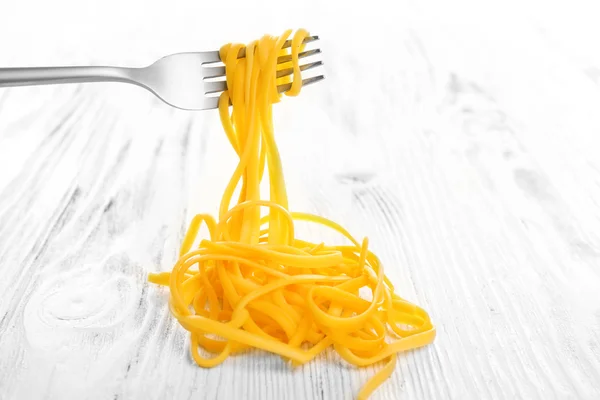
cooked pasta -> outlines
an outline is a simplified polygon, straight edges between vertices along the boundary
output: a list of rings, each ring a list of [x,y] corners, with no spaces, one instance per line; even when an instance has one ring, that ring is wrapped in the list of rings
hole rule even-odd
[[[291,30],[278,37],[266,36],[245,46],[245,58],[237,58],[242,44],[229,44],[221,47],[220,54],[226,68],[227,90],[220,95],[219,112],[225,133],[239,161],[226,187],[221,201],[218,220],[207,214],[196,215],[192,220],[181,247],[179,259],[171,272],[150,274],[149,281],[170,287],[170,311],[183,327],[190,332],[192,357],[201,367],[214,367],[232,355],[251,347],[280,355],[295,365],[307,363],[332,346],[345,361],[357,366],[366,366],[385,361],[385,366],[365,384],[358,395],[360,399],[368,397],[393,371],[397,353],[431,343],[436,335],[427,312],[397,295],[377,256],[368,249],[368,239],[358,241],[341,226],[320,216],[289,211],[281,160],[274,135],[272,108],[280,99],[277,84],[292,83],[286,95],[299,95],[302,83],[298,60],[307,31],[300,29],[293,34],[290,48],[282,48]],[[296,238],[293,222],[299,220],[320,224],[341,234],[350,242],[346,245],[329,245]],[[260,183],[266,175],[270,189],[268,200],[261,198]],[[206,225],[211,238],[201,240],[195,245],[201,224]],[[275,71],[292,66],[293,77],[277,78]],[[284,65],[277,65],[277,58],[283,54],[291,54],[292,61]],[[200,354],[199,347],[217,355],[208,359]],[[370,291],[370,296],[361,297],[360,289]],[[236,188],[240,194],[232,206]]]

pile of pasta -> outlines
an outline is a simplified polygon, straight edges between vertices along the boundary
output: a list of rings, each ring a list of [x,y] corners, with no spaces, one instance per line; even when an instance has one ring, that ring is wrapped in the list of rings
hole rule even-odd
[[[222,197],[218,220],[207,214],[195,215],[182,243],[179,259],[171,272],[150,274],[149,281],[170,287],[170,312],[191,335],[191,352],[194,360],[202,367],[213,367],[225,361],[230,355],[253,348],[277,354],[297,365],[307,363],[331,346],[347,362],[360,367],[387,362],[362,388],[357,398],[366,398],[393,372],[397,353],[429,344],[435,338],[435,330],[426,311],[396,295],[392,284],[384,274],[380,261],[368,248],[368,239],[358,241],[341,226],[320,216],[289,211],[281,160],[274,135],[272,108],[280,99],[277,85],[292,83],[285,95],[294,96],[300,92],[302,82],[298,59],[308,32],[301,29],[294,32],[289,48],[283,45],[293,31],[289,30],[279,37],[266,36],[247,45],[229,44],[221,47],[220,54],[226,68],[227,90],[220,95],[219,110],[223,128],[239,160]],[[300,220],[320,224],[337,232],[349,240],[348,245],[330,245],[303,240],[295,236],[294,222]],[[268,200],[261,198],[260,183],[266,177],[270,186]],[[290,67],[294,69],[293,77],[277,78],[276,71]],[[202,223],[207,227],[211,237],[199,240],[198,236]],[[277,65],[277,57],[291,53],[291,62]],[[216,356],[204,358],[199,347]],[[246,55],[243,59],[237,56],[243,47]],[[235,190],[239,190],[236,203],[232,205]]]

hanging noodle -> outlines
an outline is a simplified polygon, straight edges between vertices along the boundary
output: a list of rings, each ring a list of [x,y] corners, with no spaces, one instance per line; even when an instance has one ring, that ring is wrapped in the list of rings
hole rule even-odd
[[[366,366],[385,361],[386,365],[365,384],[358,395],[359,400],[366,398],[393,372],[397,353],[431,343],[436,335],[427,312],[398,296],[375,254],[368,250],[368,239],[358,242],[341,226],[322,217],[290,212],[279,152],[275,141],[272,117],[272,105],[281,99],[276,85],[291,82],[287,96],[298,96],[302,84],[298,61],[298,55],[308,34],[305,30],[295,31],[290,49],[281,49],[292,30],[278,37],[266,36],[247,45],[245,58],[237,58],[242,45],[229,43],[221,48],[220,55],[226,66],[227,89],[219,98],[219,112],[226,135],[239,158],[239,162],[224,192],[220,206],[218,223],[211,215],[202,214],[194,216],[182,244],[179,258],[171,273],[150,274],[149,281],[170,287],[170,311],[191,335],[191,352],[194,360],[202,367],[213,367],[223,362],[230,355],[253,347],[280,355],[296,365],[305,364],[332,346],[343,359],[356,366]],[[294,231],[294,220],[310,221],[333,229],[348,239],[352,245],[333,246],[296,239]],[[266,167],[270,188],[269,200],[261,200],[260,186]],[[202,223],[209,229],[210,240],[205,239],[192,249]],[[293,78],[276,78],[276,71],[293,66]],[[284,65],[277,65],[277,57],[291,52],[292,61]],[[206,359],[199,352],[199,347],[218,355]],[[362,298],[358,291],[365,288],[372,293],[369,299]],[[231,207],[234,192],[239,186],[240,192],[236,204]],[[261,208],[266,208],[268,213],[261,217]]]

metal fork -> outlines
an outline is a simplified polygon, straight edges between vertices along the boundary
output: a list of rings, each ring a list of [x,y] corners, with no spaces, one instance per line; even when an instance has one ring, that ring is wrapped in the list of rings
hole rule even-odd
[[[140,86],[148,90],[171,106],[186,110],[202,110],[218,108],[218,94],[226,89],[225,68],[221,62],[218,50],[208,52],[197,52],[179,53],[166,56],[146,67],[138,68],[103,66],[36,67],[32,68],[0,68],[0,87],[6,87],[71,83],[104,82],[122,82]],[[325,79],[322,74],[302,80],[305,86]],[[321,60],[299,66],[304,71],[323,65]],[[305,58],[320,53],[320,48],[299,53],[299,58]],[[292,67],[277,71],[277,78],[293,74]],[[291,55],[278,56],[278,65],[291,61]],[[278,86],[279,93],[290,90],[291,84],[283,84]],[[318,35],[305,38],[304,44],[318,40]],[[291,47],[291,40],[284,43],[284,48]],[[246,56],[243,48],[238,55],[239,58]]]

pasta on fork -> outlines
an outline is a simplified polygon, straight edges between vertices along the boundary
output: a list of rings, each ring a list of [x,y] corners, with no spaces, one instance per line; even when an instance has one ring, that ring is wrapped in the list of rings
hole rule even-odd
[[[290,48],[282,47],[293,31],[289,30],[277,37],[265,36],[246,45],[230,44],[221,47],[220,56],[225,65],[227,89],[219,97],[219,113],[225,133],[239,161],[223,193],[217,220],[208,214],[196,215],[192,220],[181,247],[179,259],[171,272],[150,274],[149,281],[169,287],[170,310],[181,326],[190,332],[192,357],[201,367],[212,367],[224,362],[230,355],[255,347],[279,355],[297,365],[307,363],[332,346],[345,361],[357,366],[366,366],[385,361],[385,366],[361,388],[358,398],[366,398],[393,373],[397,353],[430,344],[435,336],[435,330],[426,311],[400,297],[387,277],[377,256],[369,250],[367,238],[357,241],[343,226],[319,216],[290,211],[281,160],[274,134],[272,108],[281,98],[277,85],[290,84],[286,96],[299,95],[302,85],[298,56],[303,50],[308,31],[300,29],[293,34]],[[299,220],[320,224],[341,234],[348,240],[349,245],[330,245],[297,238],[293,223]],[[206,225],[211,236],[195,245],[201,224]],[[266,178],[269,184],[268,200],[261,197],[260,184]],[[293,68],[293,75],[277,78],[277,70]],[[277,58],[286,54],[291,56],[289,63],[277,64]],[[217,355],[209,359],[201,355],[199,347]],[[245,49],[245,57],[237,58],[241,49]],[[371,293],[365,299],[360,290]],[[240,194],[233,198],[237,188]]]

